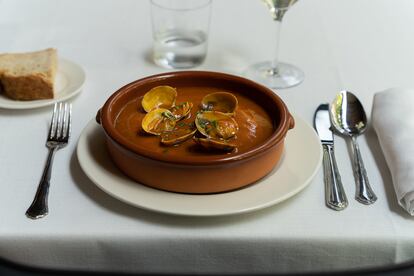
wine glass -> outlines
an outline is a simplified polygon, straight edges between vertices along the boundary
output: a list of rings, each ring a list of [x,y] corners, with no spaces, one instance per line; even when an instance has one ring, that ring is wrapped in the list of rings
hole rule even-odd
[[[262,0],[271,13],[276,26],[276,43],[273,61],[268,61],[254,64],[247,68],[245,75],[271,88],[287,88],[295,86],[301,83],[304,79],[304,74],[300,69],[293,65],[285,63],[279,62],[278,57],[278,52],[280,37],[280,32],[282,20],[285,14],[292,5],[298,1],[296,0]]]

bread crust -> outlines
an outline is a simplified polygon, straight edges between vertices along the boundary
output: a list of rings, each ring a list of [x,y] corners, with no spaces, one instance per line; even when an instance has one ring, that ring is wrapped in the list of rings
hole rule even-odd
[[[20,76],[16,77],[5,74],[1,77],[3,88],[5,95],[15,100],[25,100],[46,99],[50,99],[54,97],[54,90],[53,85],[48,78],[44,78],[44,75],[40,74],[37,74],[25,76]]]

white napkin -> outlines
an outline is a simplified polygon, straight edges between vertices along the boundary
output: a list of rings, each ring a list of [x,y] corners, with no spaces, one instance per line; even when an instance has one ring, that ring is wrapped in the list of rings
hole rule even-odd
[[[414,217],[414,90],[393,88],[375,94],[373,103],[372,114],[372,118],[373,126],[376,132],[387,163],[391,173],[394,187],[398,200],[399,204]]]

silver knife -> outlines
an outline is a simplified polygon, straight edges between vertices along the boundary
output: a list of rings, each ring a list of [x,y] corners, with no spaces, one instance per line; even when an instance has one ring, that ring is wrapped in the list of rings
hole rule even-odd
[[[325,193],[325,200],[328,207],[338,211],[344,209],[348,206],[348,202],[341,180],[334,154],[334,143],[329,111],[329,104],[321,104],[316,110],[314,118],[314,126],[321,140],[323,148],[323,165],[324,171]]]

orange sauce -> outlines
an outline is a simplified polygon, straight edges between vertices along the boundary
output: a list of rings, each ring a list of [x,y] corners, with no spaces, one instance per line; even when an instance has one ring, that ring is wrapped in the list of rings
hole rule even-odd
[[[120,112],[115,122],[115,128],[126,138],[140,147],[162,154],[188,156],[212,154],[196,145],[194,141],[190,139],[178,145],[168,147],[160,144],[160,137],[148,134],[143,131],[141,127],[141,122],[146,113],[141,106],[141,97],[126,104]],[[246,152],[257,145],[262,143],[270,137],[274,130],[273,122],[268,113],[259,105],[249,98],[241,94],[226,90],[237,97],[238,101],[238,106],[236,110],[235,119],[238,123],[239,129],[234,140],[230,141],[237,145],[237,150],[231,153],[213,153],[216,154],[229,155]],[[178,87],[176,105],[186,101],[192,102],[194,106],[191,111],[191,116],[183,121],[188,123],[193,122],[197,112],[200,108],[200,104],[203,97],[208,94],[213,92],[224,91],[217,88],[207,87]]]

